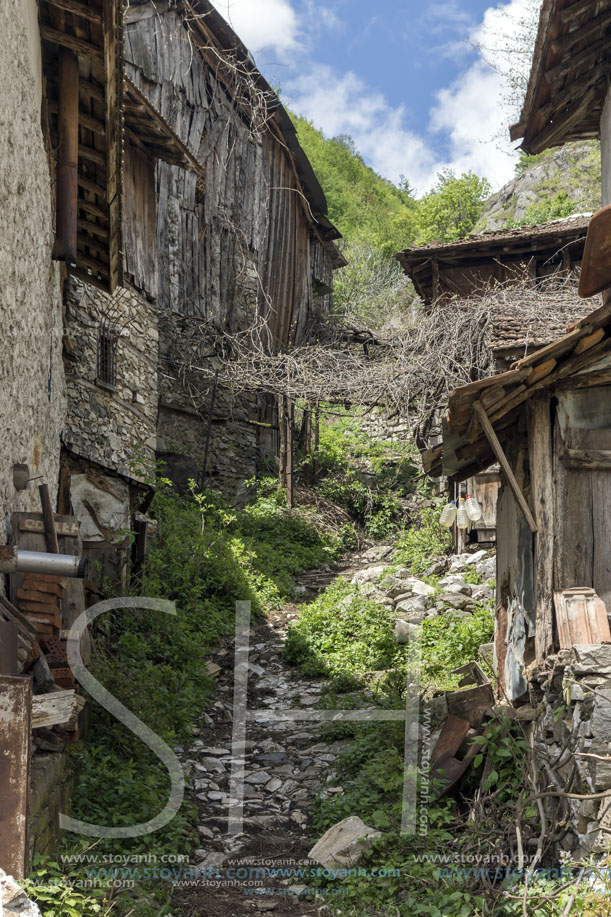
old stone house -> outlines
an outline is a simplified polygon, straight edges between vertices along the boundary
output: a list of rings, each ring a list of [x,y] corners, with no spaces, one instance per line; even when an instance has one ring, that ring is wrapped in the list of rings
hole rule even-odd
[[[5,540],[45,551],[36,482],[48,484],[63,552],[84,554],[91,560],[87,592],[68,602],[61,583],[54,584],[63,632],[97,592],[97,572],[125,582],[129,557],[122,547],[126,530],[138,529],[142,551],[151,476],[159,456],[181,483],[192,477],[235,494],[241,481],[278,453],[276,402],[253,391],[233,393],[213,384],[218,342],[255,326],[265,329],[265,346],[273,351],[305,340],[317,312],[329,308],[333,270],[342,264],[324,195],[299,142],[289,117],[233,31],[206,0],[193,3],[106,0],[9,0],[0,7],[0,71],[4,79],[0,138],[0,255],[3,271],[2,417],[4,426],[0,491]],[[58,811],[66,802],[65,758],[39,752],[33,757],[29,853],[53,848]],[[0,816],[0,856],[12,849],[10,870],[22,873],[28,853],[24,816],[29,794],[22,792]],[[29,738],[23,729],[23,756],[6,767],[29,766]],[[5,590],[17,604],[23,580],[11,576]],[[12,742],[3,732],[20,725],[0,717],[0,741]],[[63,635],[55,619],[44,630],[55,639]]]

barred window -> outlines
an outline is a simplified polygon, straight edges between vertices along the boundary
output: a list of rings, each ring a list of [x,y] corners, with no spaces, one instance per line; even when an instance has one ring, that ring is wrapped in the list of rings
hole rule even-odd
[[[103,385],[115,387],[116,383],[116,363],[117,335],[109,329],[102,328],[99,332],[98,341],[97,376],[97,381]]]

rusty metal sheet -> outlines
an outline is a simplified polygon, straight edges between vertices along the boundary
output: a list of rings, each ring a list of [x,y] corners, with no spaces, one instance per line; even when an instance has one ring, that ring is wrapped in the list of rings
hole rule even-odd
[[[605,603],[598,597],[593,589],[588,587],[577,587],[554,592],[554,602],[556,613],[556,620],[560,649],[569,649],[576,644],[598,644],[611,642],[611,633]]]
[[[601,292],[611,285],[611,204],[601,209],[592,217],[588,229],[580,275],[579,294],[581,298],[588,298]]]
[[[5,871],[18,879],[23,878],[26,872],[28,847],[27,840],[29,782],[30,773],[31,739],[32,684],[30,678],[0,676],[0,864]]]

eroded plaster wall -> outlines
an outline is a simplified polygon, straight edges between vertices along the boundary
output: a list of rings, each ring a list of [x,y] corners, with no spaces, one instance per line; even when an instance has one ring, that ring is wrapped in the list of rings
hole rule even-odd
[[[12,468],[15,463],[28,464],[31,477],[46,481],[55,496],[59,466],[60,442],[65,406],[65,389],[61,350],[62,324],[60,267],[51,260],[53,237],[52,188],[40,121],[41,94],[40,45],[34,0],[0,0],[0,86],[0,304],[1,326],[0,369],[0,527],[0,540],[6,540],[6,520],[12,510],[39,510],[38,490],[32,481],[25,491],[14,490]]]

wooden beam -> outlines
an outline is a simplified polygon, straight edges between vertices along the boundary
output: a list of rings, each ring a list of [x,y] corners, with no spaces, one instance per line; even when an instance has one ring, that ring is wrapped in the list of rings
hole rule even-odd
[[[73,723],[84,706],[86,702],[84,698],[77,694],[75,690],[64,690],[42,695],[37,695],[32,698],[32,729],[43,728],[48,728],[55,725],[63,725]]]
[[[102,14],[100,10],[95,9],[75,0],[47,0],[51,5],[98,24],[102,25]]]
[[[79,267],[83,266],[95,271],[108,277],[109,265],[83,253],[79,250],[77,254],[77,263]]]
[[[563,464],[570,469],[581,470],[604,471],[611,470],[611,450],[577,449],[570,448],[563,451],[562,458]]]
[[[88,114],[79,111],[79,126],[87,129],[100,135],[105,135],[106,129],[104,122]],[[58,107],[57,103],[51,101],[48,104],[49,111],[56,114],[58,111]]]
[[[48,26],[40,24],[40,34],[42,39],[67,48],[73,51],[87,55],[92,58],[99,61],[103,61],[104,57],[102,50],[91,44],[79,38]]]
[[[106,168],[106,157],[105,153],[80,143],[79,145],[78,152],[79,157],[86,160]]]
[[[93,235],[94,235],[102,239],[108,239],[109,235],[109,231],[107,226],[103,226],[84,219],[78,219],[78,225],[79,231]]]
[[[104,9],[104,22],[103,26],[106,99],[105,120],[106,128],[107,186],[108,218],[110,231],[108,248],[109,262],[109,287],[111,293],[123,282],[123,232],[122,201],[123,141],[124,132],[123,109],[124,90],[121,57],[121,49],[123,37],[123,4],[106,2]]]
[[[572,343],[577,343],[587,334],[591,333],[592,330],[588,325],[587,328],[578,328],[561,338],[523,358],[515,363],[511,369],[520,369],[535,363],[539,364],[543,358],[553,357],[557,359],[558,353],[564,353],[570,351]]]
[[[53,250],[53,259],[76,265],[77,231],[78,164],[79,94],[79,67],[77,58],[73,51],[62,49],[59,58],[58,145],[56,195],[56,235]]]
[[[84,210],[101,219],[108,220],[108,215],[105,210],[89,201],[79,198],[78,201],[78,208]]]
[[[549,397],[537,397],[529,403],[528,421],[529,439],[529,458],[532,498],[537,524],[537,532],[535,538],[534,567],[535,597],[535,648],[537,662],[542,663],[554,650],[553,627],[553,568],[554,546],[554,490],[552,444],[551,409]]]
[[[480,402],[475,402],[473,406],[483,430],[490,445],[506,476],[510,487],[518,504],[528,523],[530,528],[533,533],[537,532],[537,524],[525,498],[517,481],[492,425],[484,408]]]
[[[109,286],[108,279],[102,279],[93,275],[78,267],[70,269],[69,273],[73,276],[79,279],[85,283],[90,284],[105,292],[109,292]]]
[[[105,200],[106,196],[106,189],[100,185],[81,175],[78,176],[78,185],[86,190],[95,194]]]

